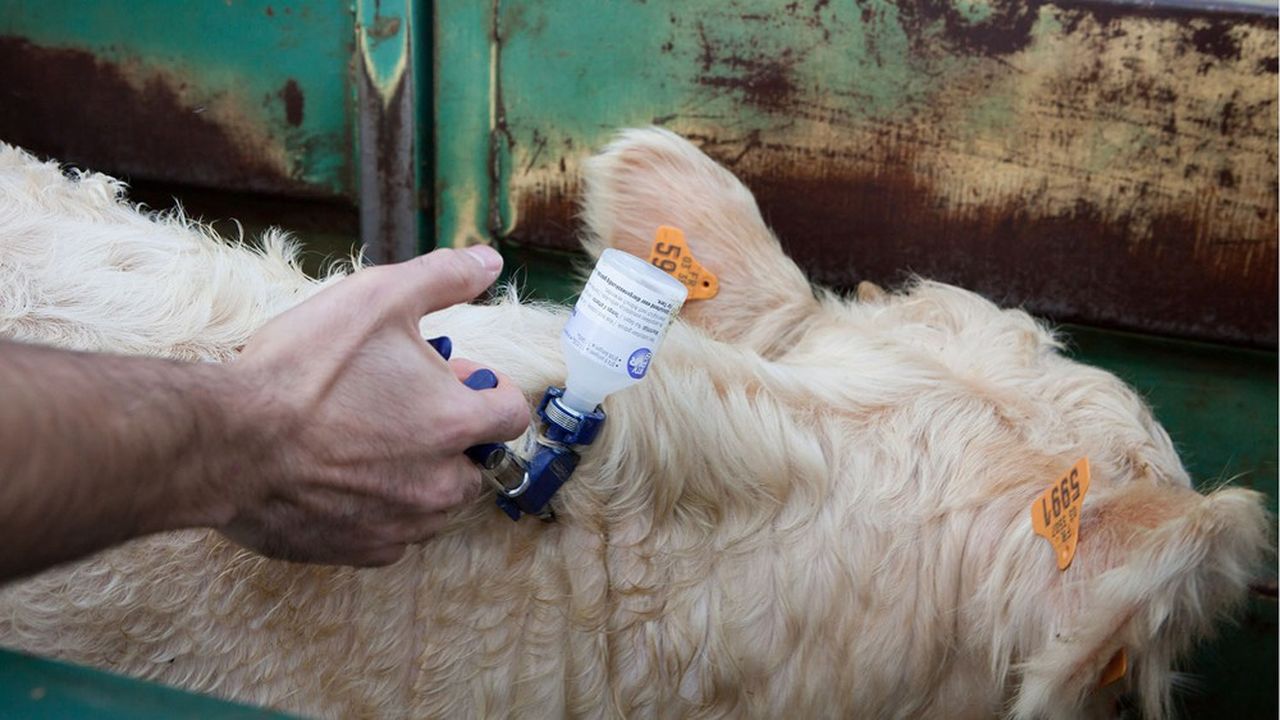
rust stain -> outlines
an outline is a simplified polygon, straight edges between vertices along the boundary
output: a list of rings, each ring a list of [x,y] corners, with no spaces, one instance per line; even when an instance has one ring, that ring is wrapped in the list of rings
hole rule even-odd
[[[698,42],[697,60],[701,71],[695,80],[702,86],[717,94],[727,94],[758,110],[781,113],[794,106],[798,90],[796,69],[812,48],[785,47],[774,49],[757,42],[754,36],[739,36],[721,37],[709,31],[702,20],[695,24]],[[755,16],[747,13],[738,18],[752,22],[778,21],[771,16]],[[822,26],[816,17],[822,7],[814,8],[814,17],[805,19],[806,24],[816,27]],[[668,52],[673,45],[669,41],[662,49]],[[788,5],[788,13],[795,14],[795,9]]]
[[[375,15],[374,24],[367,28],[367,33],[377,41],[385,40],[394,37],[399,34],[401,23],[400,17],[396,16],[391,16]]]
[[[18,37],[0,36],[0,67],[4,68],[4,81],[0,83],[0,138],[38,153],[103,170],[150,179],[309,196],[332,196],[328,192],[295,178],[283,144],[247,116],[236,97],[195,98],[190,84],[175,73],[131,63],[113,64],[82,50],[40,47]],[[300,123],[302,107],[299,91],[296,110]]]
[[[1234,27],[1232,23],[1225,21],[1203,21],[1199,26],[1192,30],[1190,39],[1198,52],[1222,60],[1239,60],[1241,56],[1241,48],[1238,40],[1234,34]]]
[[[796,92],[793,70],[795,63],[795,53],[790,49],[786,49],[776,58],[768,59],[737,55],[719,58],[714,64],[718,71],[714,73],[708,72],[699,77],[699,82],[705,86],[737,91],[747,104],[763,109],[784,110],[790,105],[790,100]]]
[[[296,80],[289,78],[278,94],[284,104],[286,121],[290,126],[297,127],[302,124],[304,115],[304,106],[305,98]]]
[[[1016,3],[997,3],[991,16],[972,26],[923,0],[899,6],[903,13],[942,13],[941,39],[954,61],[939,91],[908,113],[877,117],[862,114],[842,97],[838,80],[804,65],[811,48],[795,47],[787,53],[719,37],[698,25],[695,80],[705,97],[760,111],[688,116],[655,112],[655,121],[692,138],[744,180],[789,251],[819,282],[850,291],[863,279],[892,284],[910,271],[967,287],[1058,320],[1259,346],[1275,346],[1277,274],[1277,101],[1274,21],[1263,18],[1195,17],[1152,8],[1038,6],[1060,29],[1037,34],[1028,20],[1036,14]],[[571,246],[580,152],[555,158],[525,156],[511,192],[520,222],[511,235],[521,242],[561,248]],[[927,68],[943,51],[917,42],[917,60]],[[906,18],[907,30],[923,35],[925,23]],[[793,2],[787,12],[808,13],[810,8]],[[557,140],[553,130],[541,127],[539,138]]]
[[[416,181],[413,172],[413,145],[416,140],[412,132],[413,76],[406,73],[396,74],[390,87],[378,86],[371,74],[371,67],[359,68],[360,101],[361,175],[374,180],[362,185],[360,201],[362,243],[370,258],[379,263],[404,261],[417,254],[417,210],[422,198],[415,190]]]
[[[838,153],[811,153],[764,143],[757,152],[765,160],[738,172],[787,250],[815,282],[849,292],[862,280],[893,286],[915,274],[963,286],[1005,305],[1019,306],[1056,320],[1250,344],[1274,343],[1274,303],[1257,303],[1259,297],[1275,297],[1277,256],[1275,243],[1245,249],[1224,239],[1201,250],[1185,240],[1202,232],[1195,219],[1168,212],[1146,222],[1161,241],[1140,243],[1134,252],[1132,228],[1109,220],[1100,208],[1086,201],[1056,214],[1033,215],[1017,200],[956,213],[938,201],[939,191],[911,171],[913,149],[898,149],[898,161],[877,171],[849,171],[858,160]],[[521,241],[543,246],[570,247],[578,194],[576,184],[550,184],[521,196],[519,216],[529,222],[518,235]],[[722,162],[731,161],[738,148],[701,137],[705,150]]]
[[[941,40],[951,48],[991,56],[1009,55],[1025,49],[1032,41],[1032,30],[1040,9],[1045,3],[1041,0],[990,0],[984,4],[990,14],[979,22],[972,22],[962,16],[955,0],[905,0],[896,5],[908,37],[919,52],[936,52],[935,44]],[[936,23],[941,23],[941,37],[929,32]]]

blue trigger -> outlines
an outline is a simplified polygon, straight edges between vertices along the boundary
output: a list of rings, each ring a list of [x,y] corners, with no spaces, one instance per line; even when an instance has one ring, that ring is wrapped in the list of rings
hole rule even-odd
[[[487,467],[490,459],[497,453],[505,452],[505,448],[499,443],[486,443],[467,448],[464,453],[472,462],[482,467]],[[495,388],[498,383],[497,376],[491,370],[483,368],[472,372],[462,383],[470,388],[478,391]]]
[[[479,390],[492,389],[497,387],[498,381],[497,376],[489,369],[483,368],[475,371],[464,380],[464,384],[468,387],[474,390]]]
[[[427,339],[426,342],[432,347],[446,360],[450,359],[452,351],[452,346],[451,339],[447,336],[440,336],[435,338]]]
[[[528,459],[521,458],[502,443],[483,443],[468,448],[463,452],[499,490],[496,500],[499,507],[513,520],[518,520],[524,514],[534,515],[544,520],[555,519],[549,503],[557,491],[571,476],[580,458],[572,447],[592,444],[605,418],[604,412],[598,408],[590,413],[579,413],[562,406],[563,388],[549,387],[536,412],[543,423],[544,435],[536,444],[537,451]],[[465,386],[476,391],[497,388],[498,376],[486,367],[473,372],[462,381]],[[448,337],[442,337],[426,341],[446,358],[452,348]]]

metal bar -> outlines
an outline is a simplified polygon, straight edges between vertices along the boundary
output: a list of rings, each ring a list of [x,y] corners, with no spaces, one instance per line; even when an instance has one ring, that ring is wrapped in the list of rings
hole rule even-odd
[[[437,245],[451,247],[490,242],[494,162],[493,131],[498,125],[495,85],[498,55],[495,20],[496,4],[474,0],[438,0],[434,5],[434,76],[435,236]]]
[[[418,215],[415,144],[415,98],[413,52],[414,13],[412,0],[358,0],[356,26],[360,191],[361,237],[367,259],[377,263],[397,262],[418,255]]]

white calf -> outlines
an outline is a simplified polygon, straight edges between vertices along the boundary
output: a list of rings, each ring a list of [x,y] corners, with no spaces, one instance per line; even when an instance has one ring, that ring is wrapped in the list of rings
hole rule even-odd
[[[1022,311],[1003,310],[967,291],[926,281],[861,303],[812,288],[764,225],[750,193],[722,168],[670,132],[627,132],[586,167],[587,251],[613,246],[641,255],[660,223],[684,228],[698,257],[720,277],[720,295],[689,304],[645,383],[608,399],[605,431],[556,500],[558,523],[510,522],[485,498],[458,512],[448,530],[389,568],[363,570],[302,566],[261,559],[204,530],[148,537],[0,591],[0,643],[254,703],[322,716],[521,717],[1070,717],[1105,714],[1116,693],[1133,689],[1151,716],[1165,713],[1174,659],[1243,599],[1251,569],[1268,547],[1269,524],[1256,493],[1237,488],[1196,494],[1166,434],[1134,392],[1108,373],[1063,358],[1053,334]],[[284,235],[268,233],[262,251],[225,243],[177,214],[151,216],[124,202],[122,185],[101,175],[72,174],[0,146],[0,335],[66,347],[226,361],[264,321],[323,285],[301,275]],[[456,307],[423,319],[425,335],[451,335],[458,353],[510,374],[532,399],[565,376],[558,346],[562,309],[519,303],[510,295],[492,305]],[[1092,467],[1076,558],[1065,573],[1030,525],[1030,504],[1073,462],[1087,455]],[[1100,675],[1122,649],[1129,673],[1102,690]]]

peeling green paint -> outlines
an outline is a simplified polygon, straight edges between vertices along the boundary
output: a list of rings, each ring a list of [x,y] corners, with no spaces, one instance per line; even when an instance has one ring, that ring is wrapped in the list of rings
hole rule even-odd
[[[441,0],[434,5],[433,31],[435,94],[434,154],[435,158],[435,245],[458,247],[489,240],[488,225],[490,191],[490,135],[495,122],[495,98],[491,76],[495,50],[491,9],[487,4],[468,0]]]
[[[1275,132],[1274,29],[1257,17],[1193,16],[1165,9],[989,2],[962,6],[910,0],[696,3],[657,0],[601,6],[586,23],[574,6],[549,0],[498,0],[494,107],[502,107],[501,137],[493,144],[491,235],[563,249],[572,219],[579,164],[618,128],[658,124],[684,134],[749,181],[762,180],[779,205],[765,208],[784,240],[814,245],[807,267],[828,284],[848,284],[850,267],[886,282],[906,264],[925,272],[935,257],[920,236],[965,247],[1013,246],[986,259],[936,265],[945,278],[1072,320],[1264,345],[1274,344],[1275,321],[1257,310],[1276,284]],[[1046,296],[1034,259],[1067,247],[1086,252],[1112,275],[1098,291],[1066,299]],[[1153,277],[1202,297],[1207,310],[1171,300],[1172,288],[1147,294],[1124,289],[1148,285]],[[991,236],[991,229],[1038,226],[1028,239]],[[937,220],[915,231],[901,217]],[[858,205],[873,194],[887,201]]]
[[[349,11],[335,12],[305,0],[236,0],[232,2],[175,3],[164,0],[130,0],[127,13],[113,0],[0,0],[0,35],[20,36],[40,46],[83,49],[140,77],[158,71],[176,79],[182,96],[192,110],[225,108],[242,130],[254,135],[258,153],[265,147],[276,148],[286,176],[321,193],[352,196],[355,186],[352,91],[347,74],[352,47],[353,18]],[[285,91],[291,81],[296,95]]]
[[[959,13],[961,17],[971,24],[979,24],[988,20],[992,17],[994,11],[991,0],[956,0],[953,5]]]
[[[1033,39],[1038,39],[1060,35],[1064,29],[1059,17],[1060,10],[1054,6],[1046,4],[1038,8],[1036,21],[1031,27],[1031,35]]]
[[[408,50],[411,27],[410,17],[391,2],[384,3],[377,0],[357,0],[356,7],[358,28],[359,50],[364,57],[367,71],[382,97],[384,105],[390,103],[390,95],[405,73],[409,56]]]

